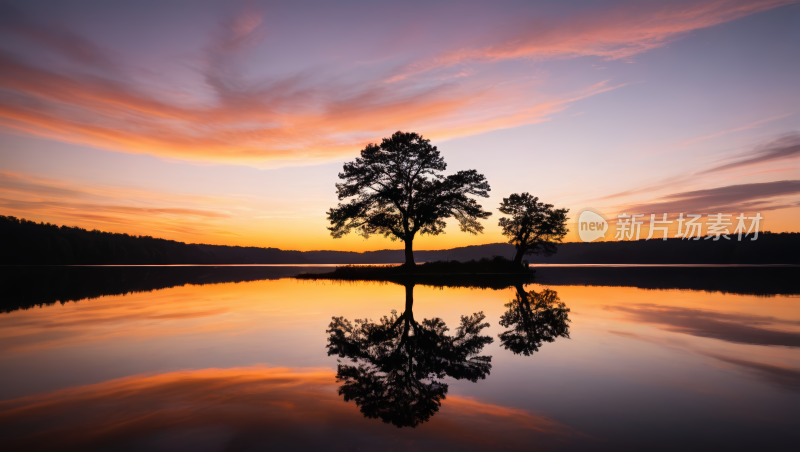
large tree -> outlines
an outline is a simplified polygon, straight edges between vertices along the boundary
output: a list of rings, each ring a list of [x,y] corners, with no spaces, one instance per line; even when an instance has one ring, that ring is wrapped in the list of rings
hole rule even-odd
[[[487,197],[490,188],[484,176],[473,170],[460,171],[446,177],[441,174],[447,166],[436,147],[431,145],[430,141],[415,133],[406,133],[398,131],[389,138],[383,139],[381,145],[369,144],[361,152],[361,157],[345,164],[339,176],[344,182],[335,184],[339,200],[352,198],[349,202],[330,209],[328,213],[331,235],[337,239],[355,230],[366,238],[373,234],[381,234],[394,240],[398,239],[404,242],[406,265],[414,266],[413,241],[417,233],[435,235],[442,233],[446,225],[444,219],[452,217],[459,221],[461,231],[476,234],[484,230],[479,220],[488,218],[492,214],[486,211],[469,195]]]
[[[509,238],[509,243],[515,246],[516,252],[514,262],[521,266],[523,256],[527,254],[541,254],[549,256],[557,252],[557,243],[561,241],[568,231],[566,226],[568,209],[554,209],[554,205],[541,203],[538,198],[526,192],[521,194],[513,194],[503,200],[498,211],[511,217],[509,218],[503,217],[498,221],[503,230],[503,234]]]

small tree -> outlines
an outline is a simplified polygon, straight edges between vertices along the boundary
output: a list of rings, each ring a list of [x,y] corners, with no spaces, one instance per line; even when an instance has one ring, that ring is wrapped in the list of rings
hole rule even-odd
[[[474,234],[482,232],[484,228],[478,221],[491,215],[467,195],[488,197],[489,185],[483,176],[474,170],[460,171],[453,175],[443,177],[440,172],[446,170],[446,164],[435,146],[418,134],[398,131],[379,145],[369,144],[354,161],[345,164],[339,176],[344,182],[336,184],[339,201],[353,197],[346,205],[341,203],[328,211],[329,229],[333,238],[339,238],[355,230],[366,238],[373,234],[381,234],[394,240],[399,239],[405,243],[406,266],[414,266],[413,239],[417,233],[436,235],[442,233],[446,225],[444,219],[452,217],[458,220],[462,231]]]
[[[566,227],[568,209],[554,209],[553,205],[538,202],[538,198],[527,193],[513,194],[503,200],[498,210],[511,218],[501,218],[498,223],[503,229],[503,234],[509,238],[509,243],[515,246],[516,250],[514,262],[521,266],[523,255],[529,254],[551,256],[557,252],[557,243],[561,241],[568,231]]]

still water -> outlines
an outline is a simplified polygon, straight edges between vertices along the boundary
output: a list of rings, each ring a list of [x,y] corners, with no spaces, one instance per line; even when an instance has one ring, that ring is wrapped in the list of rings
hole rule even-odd
[[[795,450],[800,432],[800,301],[795,294],[754,295],[683,289],[656,290],[622,286],[531,284],[497,290],[360,282],[348,283],[301,281],[278,274],[272,279],[244,278],[237,282],[180,285],[132,292],[103,285],[103,289],[66,287],[74,293],[92,292],[91,298],[37,306],[9,303],[0,318],[0,445],[3,450],[453,450],[711,450]],[[52,279],[42,279],[42,286],[56,287]],[[43,290],[30,285],[31,293]]]

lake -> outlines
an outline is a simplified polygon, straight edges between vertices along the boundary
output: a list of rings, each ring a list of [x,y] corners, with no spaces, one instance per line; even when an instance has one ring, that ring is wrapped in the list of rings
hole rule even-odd
[[[577,274],[543,273],[537,283],[497,290],[367,282],[300,281],[290,276],[306,269],[293,267],[260,269],[227,267],[189,270],[105,269],[18,269],[6,274],[0,328],[0,445],[3,450],[59,449],[132,450],[696,450],[794,450],[800,438],[800,300],[793,273],[782,273],[771,283],[740,267],[727,283],[718,269],[649,269],[646,276],[627,269],[582,270]]]

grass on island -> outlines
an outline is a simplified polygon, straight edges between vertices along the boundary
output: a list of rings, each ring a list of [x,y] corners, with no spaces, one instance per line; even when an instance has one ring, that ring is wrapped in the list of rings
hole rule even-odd
[[[413,267],[385,265],[370,265],[366,266],[350,265],[336,267],[334,271],[326,273],[304,273],[296,276],[297,279],[311,280],[378,281],[394,282],[400,284],[418,284],[442,287],[472,287],[500,289],[522,283],[533,282],[534,271],[516,264],[512,261],[500,256],[490,259],[486,258],[464,262],[456,261],[437,261],[420,264]]]

